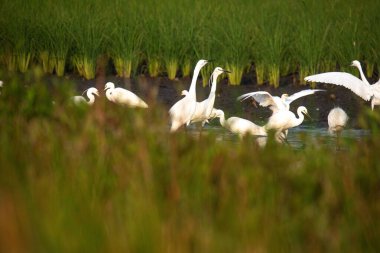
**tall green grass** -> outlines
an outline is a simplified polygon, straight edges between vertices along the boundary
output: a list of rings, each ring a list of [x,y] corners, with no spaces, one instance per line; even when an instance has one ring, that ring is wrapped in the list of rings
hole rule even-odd
[[[24,72],[33,65],[41,65],[46,73],[55,73],[61,77],[66,72],[70,74],[74,72],[88,79],[95,77],[97,59],[101,56],[108,55],[113,64],[108,74],[116,72],[120,76],[128,77],[138,74],[148,74],[153,77],[166,76],[172,79],[182,76],[186,77],[192,72],[193,64],[200,58],[213,59],[234,71],[229,76],[229,84],[240,84],[243,76],[251,74],[250,70],[254,70],[257,84],[267,83],[278,87],[280,78],[284,76],[298,74],[301,84],[304,76],[318,72],[341,70],[355,73],[349,64],[354,58],[365,63],[367,74],[371,76],[378,73],[379,32],[374,28],[378,22],[377,11],[380,5],[378,1],[371,0],[363,4],[356,1],[318,1],[314,0],[294,1],[287,3],[273,0],[265,1],[227,1],[223,4],[215,0],[204,2],[164,0],[158,3],[151,0],[138,1],[132,0],[113,0],[109,1],[91,0],[82,1],[66,0],[58,2],[32,0],[27,2],[16,0],[4,2],[0,11],[0,49],[2,66],[7,69]],[[205,85],[213,66],[209,65],[202,72]]]
[[[370,112],[362,121],[363,126],[372,127],[372,136],[361,141],[346,141],[347,149],[337,152],[332,148],[305,140],[305,149],[297,150],[271,142],[264,148],[258,148],[251,139],[233,142],[220,141],[214,134],[205,134],[198,138],[185,133],[169,134],[165,108],[155,107],[149,110],[127,110],[101,99],[97,100],[93,107],[74,107],[69,102],[72,84],[58,82],[48,85],[41,81],[36,74],[27,72],[24,79],[4,79],[7,83],[0,96],[0,165],[0,251],[5,252],[23,251],[32,252],[216,252],[277,252],[281,251],[300,252],[378,252],[380,248],[380,213],[378,197],[380,174],[377,151],[380,147],[380,136],[377,128],[380,118],[377,112]]]

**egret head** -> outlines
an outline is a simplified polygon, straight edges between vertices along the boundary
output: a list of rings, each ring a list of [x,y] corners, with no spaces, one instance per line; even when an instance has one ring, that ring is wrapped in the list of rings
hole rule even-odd
[[[223,116],[224,116],[224,112],[222,110],[218,109],[214,110],[213,109],[213,113],[212,111],[214,118],[216,117],[220,117],[219,118]]]
[[[231,72],[220,67],[216,67],[213,72],[213,74],[217,76],[218,75],[222,74],[223,73],[231,73]]]
[[[186,90],[182,90],[181,93],[182,96],[186,96],[189,92]]]
[[[360,65],[360,62],[358,60],[354,60],[353,62],[352,60],[351,66],[358,67],[359,69]]]
[[[308,110],[305,108],[307,107],[301,106],[298,108],[298,112],[302,113],[311,119],[311,117],[308,113]]]
[[[112,89],[115,87],[115,86],[113,82],[107,82],[105,85],[105,89],[103,90]]]
[[[287,94],[282,94],[281,97],[282,101],[283,100],[289,97],[289,95]],[[306,109],[306,108],[305,107],[305,109]]]
[[[89,87],[89,91],[88,89],[89,93],[94,94],[98,96],[99,96],[99,93],[97,89],[98,88],[92,87],[90,89]]]
[[[202,59],[198,61],[196,65],[196,68],[200,68],[199,69],[206,65],[209,61],[207,60]]]

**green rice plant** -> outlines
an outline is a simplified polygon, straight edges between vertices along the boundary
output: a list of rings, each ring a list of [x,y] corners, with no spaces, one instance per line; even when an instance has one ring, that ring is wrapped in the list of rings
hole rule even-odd
[[[219,21],[224,25],[215,30],[215,36],[218,44],[218,53],[219,57],[226,65],[231,72],[228,75],[229,84],[234,85],[240,85],[244,71],[250,62],[249,55],[252,38],[249,22],[247,22],[247,13],[244,12],[245,8],[243,8],[244,4],[239,5],[226,5],[231,14],[227,19],[224,15]],[[239,9],[241,13],[238,12]]]
[[[102,7],[98,2],[91,3],[79,2],[73,6],[73,17],[71,21],[71,34],[73,42],[72,62],[77,72],[86,79],[93,79],[95,76],[97,58],[104,52],[105,42],[105,38],[108,30],[107,23],[104,23],[105,18],[101,14],[93,16],[90,12],[83,10],[90,8],[101,13]],[[104,16],[107,12],[103,12]]]
[[[136,73],[137,68],[141,60],[142,52],[142,43],[144,36],[143,27],[142,27],[138,17],[139,9],[132,1],[127,5],[122,4],[115,6],[119,11],[112,22],[114,25],[113,30],[108,39],[108,46],[113,63],[114,63],[117,75],[121,77],[129,78]]]
[[[39,58],[42,64],[43,71],[46,73],[52,74],[54,70],[56,64],[54,60],[49,54],[50,53],[46,51],[42,51],[44,52],[41,52]]]
[[[259,64],[261,63],[257,62],[256,61],[255,66],[256,81],[258,85],[262,85],[264,83],[265,79],[265,68],[264,64]]]
[[[182,77],[186,77],[190,76],[192,69],[192,64],[190,59],[184,59],[181,65],[182,75]]]

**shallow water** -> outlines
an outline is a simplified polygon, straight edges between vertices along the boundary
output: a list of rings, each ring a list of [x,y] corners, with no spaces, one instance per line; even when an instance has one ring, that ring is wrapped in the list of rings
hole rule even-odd
[[[327,127],[323,127],[316,125],[318,124],[312,125],[302,125],[289,130],[285,145],[289,145],[296,149],[304,149],[308,144],[321,145],[335,149],[345,149],[345,144],[348,141],[357,141],[369,136],[371,135],[369,130],[349,128],[342,131],[340,137],[339,145],[338,147],[337,136],[329,133]],[[214,133],[219,141],[232,142],[240,141],[240,139],[237,135],[230,132],[217,124],[210,125],[206,125],[202,130],[201,134]],[[261,146],[265,145],[266,137],[252,136],[251,138]],[[199,128],[193,125],[188,128],[188,133],[192,135],[200,135]]]

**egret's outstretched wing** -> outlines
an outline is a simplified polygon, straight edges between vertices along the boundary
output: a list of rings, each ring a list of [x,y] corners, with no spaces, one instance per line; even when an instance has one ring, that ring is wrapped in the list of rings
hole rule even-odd
[[[315,92],[322,91],[326,91],[322,89],[307,89],[299,92],[295,93],[290,96],[286,98],[285,99],[285,103],[289,104],[295,100],[304,96],[311,95],[315,93]]]
[[[255,92],[247,93],[240,96],[237,99],[241,101],[245,100],[251,97],[255,99],[259,104],[261,106],[265,107],[269,107],[273,112],[277,112],[279,110],[284,108],[285,106],[281,101],[279,97],[273,97],[272,95],[265,91],[257,91]]]
[[[305,77],[304,81],[313,82],[328,83],[343,86],[349,89],[362,98],[368,102],[371,98],[373,93],[370,85],[364,82],[358,78],[348,73],[342,72],[328,72]]]

